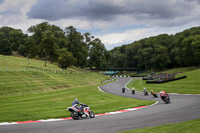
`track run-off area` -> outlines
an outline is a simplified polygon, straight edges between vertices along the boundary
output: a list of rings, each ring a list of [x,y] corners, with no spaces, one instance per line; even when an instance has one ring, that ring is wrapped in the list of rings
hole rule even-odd
[[[121,96],[147,100],[154,100],[156,104],[152,106],[145,107],[141,107],[141,109],[134,108],[130,109],[125,109],[125,111],[121,111],[111,112],[107,114],[103,114],[98,116],[93,119],[87,119],[87,118],[79,120],[74,120],[70,119],[66,120],[61,120],[50,122],[42,122],[28,123],[8,125],[0,125],[0,133],[62,133],[67,132],[80,133],[111,133],[123,131],[131,129],[141,128],[154,126],[185,121],[200,118],[200,95],[169,94],[171,100],[171,104],[166,104],[158,98],[154,98],[150,95],[145,97],[142,92],[136,92],[135,96],[131,94],[131,90],[126,89],[125,93],[122,93],[122,89],[132,78],[117,78],[116,77],[117,81],[98,87],[104,93],[109,93]]]

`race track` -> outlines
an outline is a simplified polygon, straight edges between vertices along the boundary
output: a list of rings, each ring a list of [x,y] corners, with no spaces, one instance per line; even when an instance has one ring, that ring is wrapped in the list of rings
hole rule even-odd
[[[160,102],[153,106],[138,110],[129,112],[111,115],[106,115],[97,117],[93,119],[71,120],[66,120],[54,122],[32,123],[26,124],[12,125],[8,125],[0,126],[0,133],[66,133],[70,132],[77,133],[111,133],[118,132],[130,129],[133,129],[147,127],[160,125],[177,122],[185,121],[200,118],[200,95],[174,95],[170,94],[172,104],[166,104],[162,102],[159,98],[153,98],[151,95],[147,96],[143,96],[143,93],[139,92],[136,92],[136,95],[132,95],[130,90],[126,89],[126,93],[121,93],[121,89],[131,78],[118,78],[118,81],[102,86],[100,86],[101,90],[106,92],[121,96],[158,101]]]

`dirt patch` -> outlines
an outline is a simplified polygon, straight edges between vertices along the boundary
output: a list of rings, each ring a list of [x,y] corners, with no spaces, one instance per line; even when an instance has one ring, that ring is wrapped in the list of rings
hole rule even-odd
[[[72,86],[70,85],[66,85],[68,84],[64,85],[60,85],[54,86],[51,88],[54,90],[59,90],[64,88],[68,88]]]

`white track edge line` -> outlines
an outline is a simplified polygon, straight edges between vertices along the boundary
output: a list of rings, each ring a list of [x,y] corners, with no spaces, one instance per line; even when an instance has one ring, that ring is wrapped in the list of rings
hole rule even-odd
[[[99,91],[104,92],[100,87],[99,85],[98,87]]]
[[[98,90],[102,92],[105,92],[99,87],[101,86],[98,86]],[[116,82],[118,81],[118,79],[115,81],[113,82]]]
[[[59,119],[51,119],[44,120],[42,119],[37,121],[43,122],[47,122],[62,121],[66,119],[57,118]],[[133,111],[145,108],[150,107],[159,103],[158,102],[157,100],[156,103],[153,104],[146,107],[141,108],[137,109],[138,108],[134,108],[122,109],[125,110]],[[21,123],[13,122],[2,122],[4,123],[0,123],[0,127],[2,125],[12,125],[19,124]],[[108,112],[103,114],[111,115],[114,114],[127,113],[125,112],[116,111],[114,112]],[[100,115],[94,115],[98,117],[98,116],[102,116]]]
[[[46,120],[39,120],[39,121],[44,122],[48,122],[57,121],[61,121],[65,119],[48,119]]]
[[[10,122],[2,122],[4,123],[0,123],[0,125],[14,125],[19,123],[13,122],[8,123]]]

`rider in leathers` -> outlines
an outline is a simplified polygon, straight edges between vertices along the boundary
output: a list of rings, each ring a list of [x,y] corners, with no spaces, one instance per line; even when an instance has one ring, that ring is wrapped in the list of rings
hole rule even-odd
[[[80,104],[78,98],[75,98],[73,102],[72,103],[72,107],[74,107],[81,110],[82,112],[83,110],[84,109],[80,106],[77,105]]]
[[[164,91],[160,91],[160,98],[163,100],[164,97],[168,97],[170,103],[170,98],[168,94]]]

